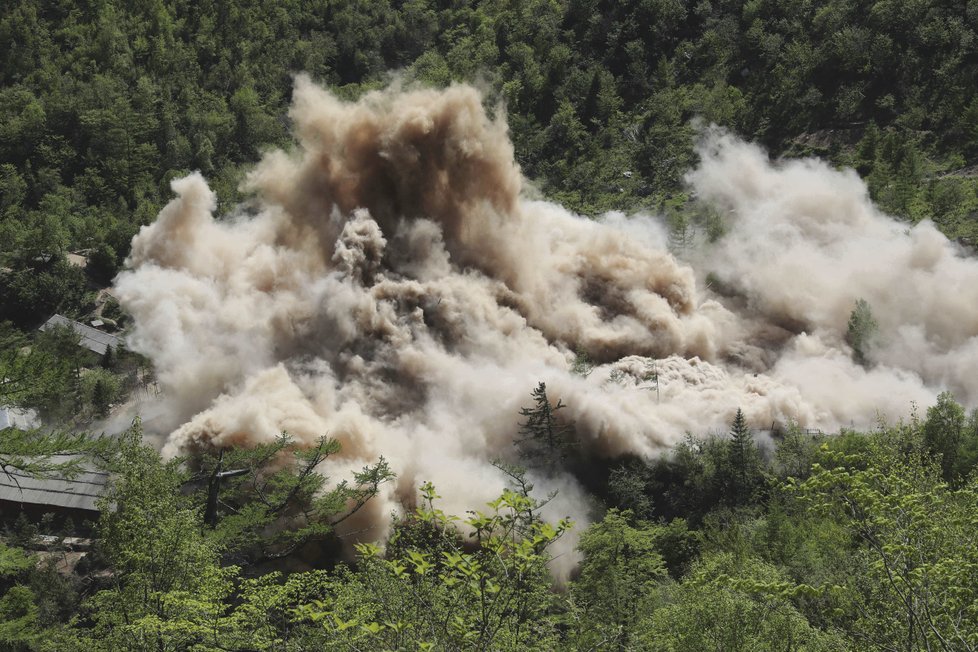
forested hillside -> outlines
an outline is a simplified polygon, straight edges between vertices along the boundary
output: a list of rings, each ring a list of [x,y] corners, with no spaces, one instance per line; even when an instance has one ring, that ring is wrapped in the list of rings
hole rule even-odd
[[[978,224],[978,4],[961,2],[582,0],[481,1],[9,0],[0,9],[0,406],[31,412],[44,431],[0,430],[0,466],[8,477],[63,478],[97,466],[112,478],[90,524],[0,507],[0,648],[12,650],[760,650],[977,650],[978,644],[978,409],[946,388],[971,388],[966,370],[977,329],[966,306],[943,315],[957,291],[967,303]],[[707,177],[735,169],[734,154],[781,185],[838,186],[840,227],[817,226],[812,249],[851,228],[873,297],[840,295],[828,317],[807,309],[775,311],[785,297],[755,291],[767,277],[686,267],[682,259],[723,258],[695,248],[760,219]],[[819,413],[838,425],[854,423],[877,393],[937,399],[896,415],[826,432],[793,416]],[[93,354],[70,328],[35,329],[56,313],[99,325],[134,344]],[[707,127],[712,122],[786,160],[815,155],[833,166],[778,167]],[[841,246],[806,260],[802,274],[829,278],[859,256]],[[873,277],[878,233],[885,241],[920,277]],[[937,280],[935,303],[903,306],[895,289]],[[803,366],[788,390],[779,361],[801,352],[834,368]],[[767,274],[777,243],[745,253]],[[386,127],[415,109],[428,131]],[[140,421],[118,434],[134,413],[161,420],[144,440]],[[855,169],[880,213],[868,207],[844,168]],[[808,196],[776,207],[822,215]],[[507,487],[490,503],[460,503],[497,485]],[[427,96],[458,81],[481,90]],[[779,407],[766,410],[736,402],[759,397]],[[373,160],[404,166],[406,183]],[[485,224],[531,243],[519,249]],[[370,91],[381,91],[373,105],[354,104]],[[450,481],[428,482],[436,465]],[[710,414],[730,415],[719,432]],[[109,439],[67,433],[110,431]]]
[[[978,153],[978,99],[973,81],[978,71],[975,43],[978,10],[966,3],[844,2],[606,2],[277,2],[273,8],[258,2],[40,2],[15,0],[5,5],[0,25],[0,117],[2,252],[8,268],[36,270],[31,279],[19,275],[4,292],[0,317],[28,326],[57,304],[77,311],[85,300],[78,276],[53,260],[38,270],[37,255],[89,248],[98,251],[107,279],[125,256],[135,230],[152,219],[169,196],[168,181],[195,168],[208,175],[226,209],[236,202],[241,166],[254,162],[263,147],[288,143],[287,111],[294,73],[304,72],[350,96],[385,82],[391,71],[432,84],[481,80],[506,107],[519,162],[546,195],[587,214],[609,209],[660,208],[682,202],[681,175],[693,164],[691,118],[714,121],[783,153],[816,152],[860,169],[882,207],[915,220],[933,216],[951,237],[973,238],[972,212],[978,205],[969,165]]]

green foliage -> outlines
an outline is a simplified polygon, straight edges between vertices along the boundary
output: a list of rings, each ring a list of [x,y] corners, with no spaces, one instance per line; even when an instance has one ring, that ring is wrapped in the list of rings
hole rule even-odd
[[[747,424],[742,410],[738,408],[731,428],[726,467],[722,480],[727,501],[734,505],[747,503],[751,501],[761,482],[760,472],[761,466],[759,453],[753,439],[753,435]]]
[[[825,439],[824,435],[804,432],[794,423],[789,423],[781,434],[781,440],[778,445],[775,454],[776,472],[782,480],[790,478],[803,478],[807,476],[812,465],[816,460],[818,453],[820,442]]]
[[[962,440],[957,453],[957,474],[961,477],[967,477],[971,475],[978,466],[978,410],[973,410],[970,414],[964,430]]]
[[[650,480],[648,468],[640,462],[633,461],[628,464],[623,464],[611,471],[608,482],[608,490],[613,503],[617,506],[632,513],[637,519],[647,519],[653,516],[653,503],[648,491],[648,485]]]
[[[978,184],[966,167],[978,151],[978,95],[970,82],[978,70],[968,51],[976,36],[971,11],[923,2],[901,12],[884,3],[870,11],[854,2],[834,2],[830,6],[710,3],[574,1],[566,2],[288,2],[269,11],[255,2],[199,5],[182,0],[141,3],[99,2],[92,6],[12,0],[0,22],[0,51],[6,64],[0,75],[0,263],[12,269],[0,287],[0,319],[32,327],[55,311],[78,312],[85,306],[85,274],[63,261],[65,251],[90,250],[89,276],[98,283],[108,283],[127,254],[131,237],[169,198],[168,180],[197,168],[209,177],[224,211],[239,199],[238,181],[266,146],[288,146],[287,112],[294,72],[304,71],[349,98],[384,83],[390,70],[405,70],[405,79],[442,87],[454,81],[476,82],[487,89],[491,108],[504,101],[520,166],[548,195],[583,213],[642,208],[662,210],[670,217],[673,247],[683,249],[697,230],[713,241],[724,233],[721,216],[685,204],[682,175],[694,163],[692,119],[718,123],[783,153],[819,154],[856,167],[868,180],[872,197],[886,209],[914,221],[931,217],[949,237],[978,243],[978,228],[971,216],[978,207]]]
[[[70,477],[81,471],[86,457],[107,458],[111,456],[116,447],[116,442],[108,437],[96,437],[83,433],[25,431],[14,428],[0,430],[0,471],[7,473],[15,472],[37,477]]]
[[[565,2],[283,2],[51,2],[11,0],[0,18],[0,320],[14,323],[0,327],[0,402],[36,409],[50,422],[104,414],[140,371],[140,360],[121,352],[97,368],[69,330],[24,336],[53,313],[80,314],[90,309],[89,282],[108,283],[128,253],[131,238],[169,199],[168,181],[195,168],[207,174],[224,212],[240,199],[238,182],[266,146],[289,146],[287,116],[293,73],[304,70],[346,99],[384,85],[392,68],[425,85],[478,80],[492,110],[504,104],[519,164],[545,194],[582,213],[645,208],[667,215],[672,248],[682,251],[698,233],[713,241],[724,233],[723,218],[683,194],[683,174],[694,163],[692,118],[716,122],[769,147],[775,155],[816,154],[859,170],[879,206],[913,222],[930,218],[951,239],[978,244],[978,183],[970,166],[978,152],[978,106],[975,8],[931,2],[814,3],[569,0]],[[978,412],[969,418],[947,393],[925,418],[867,435],[847,431],[823,438],[788,427],[770,464],[761,456],[739,411],[730,437],[691,437],[655,461],[610,461],[605,496],[617,508],[581,536],[581,573],[566,592],[554,591],[547,572],[552,546],[568,525],[545,525],[522,472],[509,471],[517,486],[481,512],[459,520],[437,510],[433,488],[425,487],[421,508],[398,522],[384,556],[365,546],[354,568],[286,574],[261,572],[326,537],[391,479],[383,460],[330,491],[314,467],[337,449],[329,439],[306,451],[287,438],[254,449],[201,452],[193,462],[195,489],[180,461],[164,462],[131,431],[118,452],[106,441],[65,434],[0,432],[0,465],[39,475],[78,471],[60,452],[115,457],[116,480],[101,520],[81,612],[77,584],[11,547],[0,547],[0,648],[57,650],[506,649],[975,649],[975,466],[978,461]],[[555,474],[566,466],[571,431],[541,383],[521,415],[522,452],[537,470]],[[859,300],[844,334],[858,364],[869,366],[878,327],[867,303]],[[66,252],[90,251],[86,272],[67,263]],[[587,376],[592,363],[580,354],[572,369]]]
[[[721,475],[727,468],[728,445],[726,440],[714,437],[698,439],[689,434],[685,439],[675,446],[669,455],[657,459],[650,467],[648,485],[653,494],[653,507],[655,515],[666,518],[685,517],[693,525],[698,527],[707,513],[718,506],[724,497],[722,490],[723,482]]]
[[[327,598],[312,603],[300,612],[323,627],[329,649],[350,650],[360,649],[547,650],[555,648],[557,637],[555,611],[559,600],[551,591],[548,571],[549,549],[572,524],[567,520],[551,526],[537,515],[542,504],[529,496],[525,484],[520,492],[507,490],[483,512],[475,512],[463,520],[446,514],[434,505],[438,497],[430,483],[422,486],[422,504],[413,516],[437,537],[438,555],[430,548],[403,547],[395,556],[382,557],[378,546],[359,544],[359,571],[340,577],[344,584]],[[456,523],[469,531],[470,544],[463,542],[455,531]]]
[[[684,576],[693,562],[698,558],[702,547],[702,536],[700,532],[690,529],[684,519],[674,519],[666,524],[657,525],[653,530],[653,534],[656,548],[663,559],[670,576],[676,580]]]
[[[84,403],[92,406],[93,413],[99,417],[107,416],[111,404],[117,400],[121,391],[120,379],[111,372],[100,367],[87,370],[81,377],[81,389]]]
[[[972,544],[976,526],[974,516],[978,507],[978,491],[974,482],[956,491],[942,482],[938,468],[921,453],[922,447],[907,450],[893,444],[921,435],[912,423],[909,429],[882,432],[874,437],[868,454],[854,456],[827,455],[828,466],[816,465],[812,477],[795,487],[808,506],[843,526],[860,545],[854,556],[857,571],[838,578],[838,584],[828,588],[834,604],[836,621],[851,632],[853,639],[871,648],[973,650],[978,639],[978,620],[975,613],[978,560]]]
[[[207,620],[224,611],[223,600],[230,595],[232,587],[229,580],[237,572],[234,567],[222,569],[218,566],[219,550],[202,535],[197,512],[179,492],[181,481],[176,462],[163,463],[157,452],[141,443],[141,427],[137,423],[121,437],[120,451],[110,465],[114,475],[110,491],[102,499],[102,513],[99,525],[99,553],[112,568],[110,585],[96,593],[83,604],[84,623],[90,625],[62,632],[58,644],[64,649],[114,650],[119,649],[185,649],[204,635]]]
[[[254,579],[241,578],[239,566],[226,564],[228,556],[242,555],[241,549],[205,527],[197,497],[182,490],[187,479],[179,460],[163,461],[156,451],[142,443],[139,422],[121,436],[119,451],[108,461],[114,479],[102,503],[102,513],[98,526],[97,559],[108,568],[96,590],[85,599],[78,614],[68,622],[46,622],[42,634],[35,629],[32,641],[45,641],[40,650],[170,650],[279,649],[286,640],[303,640],[304,632],[315,633],[306,638],[321,647],[324,636],[293,609],[323,595],[337,581],[317,573],[298,573],[282,584],[278,573],[269,573]],[[290,439],[283,437],[280,442],[234,460],[251,459],[255,474],[223,495],[230,500],[243,500],[247,492],[260,509],[281,503],[283,513],[298,503],[312,522],[316,509],[339,508],[336,514],[321,515],[326,522],[336,523],[376,493],[378,485],[390,477],[383,462],[357,475],[354,488],[344,484],[321,499],[314,496],[325,482],[311,471],[327,451],[335,452],[335,442],[323,440],[320,447],[307,451],[294,450]],[[309,533],[295,523],[274,521],[258,511],[258,520],[247,523],[249,527],[264,526],[266,533],[227,526],[223,535],[239,534],[249,543],[264,534],[268,548],[278,543],[272,531],[283,527],[283,537],[309,539]],[[41,597],[53,597],[57,591],[50,583],[31,582],[42,591],[35,594],[36,613],[43,614]],[[296,456],[297,469],[275,470],[283,454]]]
[[[105,417],[112,404],[122,401],[135,384],[135,378],[140,361],[129,353],[107,352],[99,362],[96,356],[79,345],[79,335],[68,327],[55,327],[30,338],[9,324],[0,324],[0,404],[35,410],[47,424],[83,428],[93,416]]]
[[[0,399],[4,404],[36,409],[44,416],[54,421],[67,416],[67,410],[76,407],[79,388],[78,378],[83,359],[79,351],[77,334],[66,328],[55,328],[37,336],[33,343],[25,336],[8,324],[1,324],[0,329]]]
[[[682,210],[674,210],[667,213],[667,222],[669,230],[669,246],[672,251],[676,253],[680,253],[693,246],[695,239],[695,231],[689,214]]]
[[[302,448],[289,435],[283,435],[273,442],[247,449],[239,448],[204,457],[200,477],[207,477],[207,482],[198,493],[198,501],[205,503],[203,520],[214,529],[210,537],[219,544],[226,558],[240,565],[285,558],[309,542],[326,538],[337,524],[350,517],[376,495],[382,485],[395,477],[383,459],[355,474],[352,485],[345,480],[326,492],[327,478],[315,471],[322,461],[339,451],[339,442],[324,437],[314,447]],[[234,474],[224,478],[220,477],[223,470]]]
[[[120,267],[120,261],[113,246],[103,241],[95,248],[89,256],[86,270],[93,278],[97,282],[101,284],[108,285],[115,276]]]
[[[603,646],[615,649],[633,649],[635,629],[641,617],[654,608],[657,587],[667,576],[664,560],[658,551],[655,530],[647,524],[629,525],[631,514],[610,510],[602,521],[591,526],[582,535],[577,547],[583,556],[578,577],[572,587],[572,594],[577,611],[575,620],[577,629],[575,645],[579,650]]]
[[[520,425],[519,436],[516,440],[516,444],[520,449],[521,456],[532,465],[553,472],[559,462],[566,458],[569,448],[573,446],[571,426],[557,416],[558,411],[566,407],[560,399],[553,405],[547,395],[545,383],[540,382],[532,392],[534,403],[533,408],[520,408],[520,415],[526,419]]]
[[[37,610],[34,601],[34,593],[26,586],[15,586],[7,591],[0,599],[0,644],[4,649],[13,652],[33,649],[32,643],[36,643],[38,633],[36,628]]]
[[[22,550],[18,548],[10,547],[4,543],[0,543],[0,580],[4,580],[11,576],[15,576],[29,569],[33,563],[29,556]]]
[[[734,507],[747,504],[757,498],[764,487],[764,470],[761,456],[742,412],[738,408],[729,438],[714,436],[698,439],[690,436],[674,448],[670,456],[657,460],[650,468],[647,486],[656,493],[654,504],[656,514],[665,518],[683,517],[698,527],[706,514],[719,506]]]
[[[926,419],[923,425],[923,440],[929,451],[939,460],[944,480],[951,481],[960,477],[959,452],[964,437],[965,425],[965,414],[963,409],[949,392],[942,392],[938,397],[937,404],[928,409]]]
[[[46,253],[15,264],[13,271],[1,272],[4,281],[0,285],[0,321],[10,321],[21,327],[35,327],[56,312],[71,314],[81,309],[85,302],[87,289],[84,273],[78,268],[69,264],[59,253],[49,257]]]
[[[736,559],[727,553],[705,558],[691,571],[689,579],[675,589],[669,604],[654,611],[645,623],[641,648],[650,650],[687,651],[711,650],[748,651],[802,650],[809,651],[847,649],[843,639],[812,627],[791,603],[789,583],[773,566],[751,559]]]
[[[582,377],[588,377],[592,372],[594,367],[594,363],[583,349],[579,349],[575,354],[574,360],[571,366],[571,372]]]
[[[365,470],[352,487],[332,497],[310,470],[336,447],[327,439],[309,451],[297,451],[288,437],[255,451],[231,451],[203,463],[197,477],[215,477],[215,470],[245,469],[202,491],[181,490],[187,477],[178,461],[165,462],[141,442],[138,425],[125,435],[111,463],[115,479],[99,524],[96,562],[107,570],[77,608],[78,588],[51,571],[39,572],[25,554],[6,547],[7,593],[0,603],[8,619],[0,634],[10,649],[106,650],[125,649],[347,649],[521,649],[777,650],[897,649],[969,649],[976,636],[975,515],[978,511],[978,487],[973,479],[954,489],[944,482],[929,432],[965,423],[948,394],[921,421],[913,420],[870,433],[821,438],[815,451],[800,432],[786,434],[772,463],[757,456],[755,477],[775,476],[786,460],[798,467],[810,459],[811,467],[769,487],[766,501],[733,508],[724,504],[722,489],[736,481],[737,440],[750,451],[749,431],[742,416],[734,420],[733,439],[690,440],[679,446],[667,466],[631,464],[620,469],[634,474],[654,513],[669,502],[700,516],[695,530],[683,519],[654,522],[614,508],[579,537],[580,567],[568,588],[555,590],[550,573],[554,546],[571,524],[547,524],[524,472],[503,467],[515,485],[485,510],[460,518],[441,511],[433,486],[422,485],[419,508],[396,522],[385,551],[375,544],[361,544],[355,566],[282,575],[258,564],[289,550],[295,540],[313,541],[375,493],[387,475],[382,464]],[[676,503],[663,483],[667,470],[678,488],[700,487],[714,491],[712,502]],[[204,524],[212,486],[218,498],[213,529]],[[249,577],[242,576],[236,561],[250,565]]]
[[[50,217],[59,228],[38,230],[46,238],[0,238],[2,255],[34,241],[49,254],[69,248],[95,248],[93,274],[105,281],[112,273],[110,246],[119,262],[136,227],[166,200],[168,179],[195,168],[215,179],[221,207],[236,199],[235,170],[254,160],[263,147],[288,141],[284,123],[293,71],[302,71],[351,95],[377,84],[390,70],[409,68],[409,77],[442,87],[454,80],[480,81],[506,103],[521,166],[551,194],[585,212],[656,205],[681,190],[682,174],[692,160],[690,119],[699,115],[784,151],[806,134],[828,134],[834,141],[824,153],[832,155],[851,142],[853,163],[873,179],[873,197],[908,217],[937,216],[948,201],[944,189],[930,197],[923,183],[929,165],[945,166],[978,152],[978,100],[969,82],[976,70],[966,51],[975,34],[972,23],[936,3],[915,6],[913,27],[843,1],[821,10],[803,4],[734,6],[721,3],[615,3],[596,1],[509,3],[288,3],[268,12],[256,3],[192,6],[181,0],[152,3],[103,3],[76,12],[63,5],[40,7],[32,0],[15,0],[2,19],[0,47],[8,64],[0,77],[0,208],[2,229],[14,233]],[[972,232],[958,214],[941,225],[958,235]],[[974,194],[974,182],[954,176],[948,180]]]
[[[141,430],[137,424],[122,437],[121,452],[112,467],[116,477],[109,492],[103,499],[102,517],[99,524],[101,552],[115,570],[115,586],[97,594],[91,604],[97,634],[118,642],[120,647],[130,643],[142,644],[159,636],[155,631],[160,620],[172,616],[170,599],[176,593],[209,591],[208,583],[216,579],[207,572],[216,566],[218,550],[204,538],[200,528],[198,513],[178,491],[182,479],[174,462],[163,463],[156,452],[141,442]]]
[[[846,341],[852,349],[853,360],[863,366],[868,366],[870,362],[869,355],[878,333],[878,325],[872,314],[869,304],[864,299],[858,299],[848,321],[846,336]]]

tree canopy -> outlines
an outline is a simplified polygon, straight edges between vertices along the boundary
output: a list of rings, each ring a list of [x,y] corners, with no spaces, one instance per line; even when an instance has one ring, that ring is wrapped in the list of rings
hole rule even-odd
[[[68,327],[34,332],[54,312],[75,318],[94,313],[121,328],[127,318],[103,289],[125,263],[133,235],[157,215],[175,178],[200,169],[216,192],[221,215],[240,203],[242,176],[267,147],[291,148],[288,111],[295,73],[305,73],[348,100],[391,81],[442,87],[461,81],[479,83],[490,113],[505,110],[520,170],[544,195],[588,216],[616,209],[655,211],[665,217],[668,245],[679,255],[701,234],[714,241],[726,230],[725,217],[690,198],[682,177],[695,163],[697,125],[716,123],[764,145],[776,156],[816,155],[858,171],[877,206],[911,224],[930,218],[952,241],[978,245],[978,56],[978,4],[935,0],[686,2],[675,0],[403,0],[285,0],[271,4],[249,0],[8,0],[0,13],[0,406],[33,411],[56,430],[0,430],[0,471],[60,478],[100,464],[112,478],[90,541],[79,543],[70,524],[9,518],[0,537],[0,648],[19,651],[436,650],[793,650],[975,650],[978,646],[978,419],[945,391],[924,416],[863,432],[811,433],[792,424],[761,434],[735,404],[728,433],[692,433],[661,456],[590,459],[583,473],[565,404],[540,381],[519,413],[505,415],[521,433],[516,457],[529,469],[497,463],[510,485],[493,501],[462,514],[447,514],[433,484],[396,479],[382,457],[348,477],[324,478],[323,463],[344,452],[329,435],[304,448],[286,433],[262,446],[195,450],[185,458],[165,459],[142,439],[138,422],[116,441],[81,433],[154,378],[147,361],[121,347],[95,357]],[[391,517],[387,541],[370,544],[340,530],[383,491],[417,496],[417,504]],[[573,523],[533,490],[532,477],[566,472],[586,488],[588,522]],[[856,364],[871,369],[878,326],[867,301],[855,302],[844,335]],[[596,368],[580,351],[571,370],[584,378]],[[644,377],[658,388],[658,367]]]

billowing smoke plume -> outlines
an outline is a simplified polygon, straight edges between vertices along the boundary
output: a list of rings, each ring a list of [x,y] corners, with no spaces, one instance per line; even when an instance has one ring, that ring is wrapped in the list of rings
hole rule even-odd
[[[531,405],[530,391],[543,380],[552,401],[563,400],[585,456],[654,455],[690,432],[724,429],[739,406],[756,428],[789,421],[825,429],[872,422],[879,413],[898,417],[947,386],[970,404],[977,400],[978,263],[966,258],[928,223],[909,229],[875,210],[858,176],[812,161],[772,164],[759,149],[716,131],[705,134],[701,165],[687,177],[698,198],[723,214],[730,231],[718,242],[691,252],[687,263],[670,256],[661,222],[649,217],[584,219],[550,203],[526,200],[504,118],[488,118],[478,93],[470,88],[375,92],[348,104],[300,77],[291,114],[299,142],[294,152],[270,152],[247,178],[260,210],[216,220],[214,195],[198,173],[173,182],[176,198],[134,240],[128,268],[116,281],[120,299],[136,320],[129,345],[154,361],[166,401],[165,417],[156,423],[168,451],[268,441],[283,431],[306,443],[326,434],[340,440],[344,450],[323,471],[337,477],[385,455],[399,479],[376,507],[378,537],[392,508],[412,502],[419,482],[431,479],[456,514],[497,496],[505,481],[489,460],[514,457],[520,407]],[[868,301],[880,327],[868,368],[854,364],[844,333],[856,298]],[[540,477],[539,489],[561,489],[553,510],[584,518],[583,494],[568,478]],[[571,371],[579,351],[598,364],[588,376]],[[723,284],[722,297],[704,283],[708,271]]]
[[[687,177],[701,197],[723,212],[733,227],[721,243],[701,253],[702,268],[711,269],[740,293],[738,314],[755,323],[781,326],[793,334],[775,351],[777,358],[764,369],[778,380],[798,388],[817,410],[815,419],[827,425],[870,421],[873,410],[892,417],[906,412],[911,401],[929,405],[937,391],[949,389],[970,407],[978,403],[978,379],[972,371],[978,361],[978,262],[941,234],[929,220],[912,227],[884,215],[870,202],[865,185],[852,170],[837,171],[816,160],[791,161],[772,166],[761,150],[715,131],[706,138],[700,167]],[[848,320],[857,298],[867,301],[880,328],[868,354],[874,365],[869,372],[850,363],[850,352],[843,342]]]

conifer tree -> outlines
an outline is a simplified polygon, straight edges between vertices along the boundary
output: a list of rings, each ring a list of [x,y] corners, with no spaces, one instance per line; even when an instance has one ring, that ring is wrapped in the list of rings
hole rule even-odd
[[[759,466],[758,453],[753,437],[742,410],[738,408],[731,429],[731,438],[728,444],[728,460],[729,468],[728,499],[736,505],[749,500],[754,488],[757,472]]]
[[[519,437],[516,442],[523,456],[537,465],[549,468],[558,461],[566,458],[567,450],[571,444],[569,425],[558,420],[556,413],[567,406],[559,399],[555,405],[551,404],[546,392],[546,385],[541,381],[532,392],[534,403],[533,408],[521,408],[520,415],[527,419],[520,424]]]
[[[99,363],[102,368],[108,370],[112,370],[116,363],[116,356],[114,347],[108,346],[105,352],[102,356]]]
[[[92,400],[93,407],[97,416],[103,417],[108,414],[110,407],[110,391],[105,381],[101,378],[96,381],[93,389]]]
[[[868,353],[877,334],[878,324],[872,314],[869,304],[864,299],[858,299],[850,316],[847,327],[846,342],[851,346],[853,353],[853,361],[865,367],[869,365]]]

